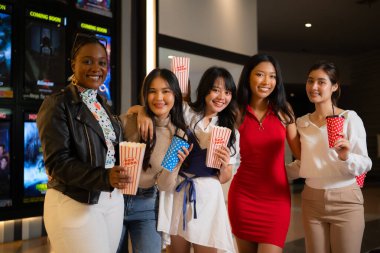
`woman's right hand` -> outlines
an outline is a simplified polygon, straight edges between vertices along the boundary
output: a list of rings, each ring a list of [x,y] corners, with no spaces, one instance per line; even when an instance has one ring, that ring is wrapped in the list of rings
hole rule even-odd
[[[131,178],[128,174],[124,167],[120,166],[114,166],[114,167],[110,169],[109,176],[109,181],[112,187],[119,189],[123,189],[126,188],[127,184],[131,183]]]
[[[153,122],[151,118],[147,115],[145,111],[145,107],[140,107],[137,114],[137,125],[140,135],[144,141],[147,141],[148,137],[151,141],[153,138]]]

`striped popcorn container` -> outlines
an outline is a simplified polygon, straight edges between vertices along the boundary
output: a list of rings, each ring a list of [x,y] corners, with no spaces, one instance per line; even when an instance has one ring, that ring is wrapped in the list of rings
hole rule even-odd
[[[188,86],[189,74],[190,62],[190,58],[186,57],[173,57],[171,63],[171,70],[176,76],[179,82],[180,88],[183,95],[187,95],[188,93]]]
[[[221,163],[215,153],[215,150],[222,146],[227,146],[231,132],[232,131],[228,128],[224,127],[214,126],[212,130],[211,131],[211,135],[208,150],[207,148],[206,165],[208,167],[219,169],[221,168]]]
[[[137,190],[138,188],[139,182],[142,166],[145,150],[146,144],[141,143],[129,142],[121,142],[119,146],[120,146],[119,150],[120,154],[120,166],[125,167],[125,172],[132,178],[132,182],[128,184],[126,188],[121,190],[123,194],[136,195]]]

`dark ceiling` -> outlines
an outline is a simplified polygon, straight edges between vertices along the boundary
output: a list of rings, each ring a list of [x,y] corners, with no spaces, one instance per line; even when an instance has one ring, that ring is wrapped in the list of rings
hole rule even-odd
[[[351,55],[380,49],[380,1],[374,0],[257,0],[258,24],[258,45],[259,51],[267,51],[300,52],[316,54]],[[312,27],[307,29],[304,24],[308,22],[312,23]]]

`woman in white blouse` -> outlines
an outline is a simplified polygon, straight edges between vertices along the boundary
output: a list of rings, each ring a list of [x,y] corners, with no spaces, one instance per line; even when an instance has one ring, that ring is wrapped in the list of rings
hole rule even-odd
[[[361,119],[355,111],[341,109],[335,105],[340,94],[339,71],[333,63],[325,62],[318,62],[309,69],[306,85],[307,98],[315,105],[315,111],[297,119],[297,128],[300,134],[301,148],[301,162],[297,172],[299,176],[306,179],[304,189],[302,193],[302,214],[306,244],[306,253],[338,253],[342,252],[349,253],[356,253],[360,252],[365,223],[364,219],[363,196],[360,188],[356,182],[356,177],[370,170],[372,165],[371,160],[368,156],[366,144],[366,133]],[[326,116],[337,114],[345,117],[343,132],[332,148],[329,148],[326,121]],[[289,175],[295,172],[290,170]]]
[[[167,247],[167,252],[174,253],[190,253],[192,246],[195,253],[213,253],[220,252],[231,253],[235,252],[233,240],[221,184],[228,182],[232,176],[233,165],[238,164],[239,144],[239,132],[234,128],[237,115],[236,88],[232,75],[224,68],[214,66],[207,69],[200,80],[197,90],[197,97],[195,102],[190,104],[184,103],[183,112],[186,123],[189,127],[187,134],[190,142],[193,146],[189,155],[184,162],[179,172],[177,180],[177,186],[175,190],[164,190],[160,192],[160,203],[158,219],[158,231],[163,232],[164,243]],[[209,144],[212,130],[215,126],[228,128],[232,131],[227,146],[218,148],[216,152],[221,164],[221,169],[206,167],[207,148]],[[130,109],[130,113],[138,113],[139,117],[141,136],[152,137],[152,121],[145,116],[141,107],[135,106]]]

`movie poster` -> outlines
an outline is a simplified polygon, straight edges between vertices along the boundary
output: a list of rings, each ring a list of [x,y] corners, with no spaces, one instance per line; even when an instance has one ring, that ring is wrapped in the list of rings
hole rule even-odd
[[[25,113],[24,124],[24,203],[36,202],[43,201],[47,188],[47,184],[48,178],[45,169],[41,144],[39,139],[37,126],[36,122],[37,114],[29,113]]]
[[[11,23],[11,15],[4,13],[0,13],[0,98],[13,98],[13,90],[11,86],[11,61],[12,47],[11,38],[12,34]]]
[[[111,4],[111,0],[76,0],[76,7],[83,10],[98,14],[109,17],[112,17]]]
[[[11,158],[10,154],[11,134],[11,110],[7,109],[0,108],[0,207],[12,206],[11,191]]]
[[[65,32],[64,27],[61,23],[49,22],[45,22],[41,20],[28,18],[26,21],[25,40],[25,69],[24,76],[25,78],[23,99],[44,99],[46,95],[49,95],[64,88],[66,84],[66,78],[65,65],[66,61],[65,56]],[[36,17],[46,14],[31,11],[29,15]],[[57,19],[61,19],[58,17],[53,17]]]
[[[103,84],[98,89],[100,95],[101,95],[108,99],[107,100],[108,104],[112,106],[112,101],[110,88],[111,82],[111,41],[111,37],[107,35],[97,34],[95,35],[102,38],[103,38],[107,41],[106,50],[107,50],[108,58],[108,73],[106,78]]]

